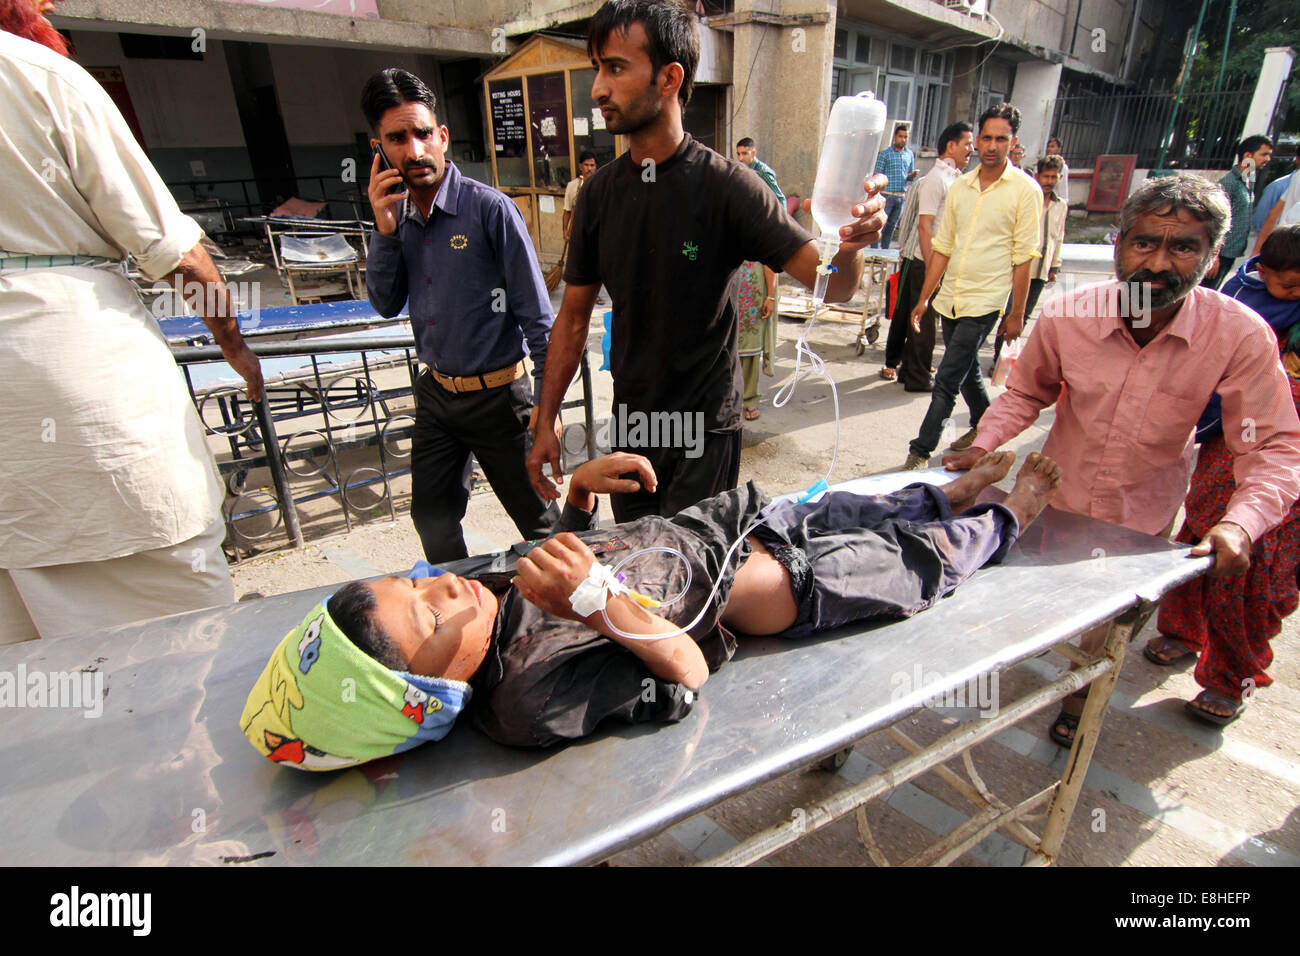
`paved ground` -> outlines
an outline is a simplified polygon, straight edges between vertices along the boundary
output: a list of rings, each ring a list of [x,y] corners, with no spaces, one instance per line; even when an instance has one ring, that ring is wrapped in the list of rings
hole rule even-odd
[[[1065,865],[1295,865],[1300,863],[1300,746],[1300,627],[1293,617],[1275,643],[1274,685],[1260,692],[1244,717],[1221,733],[1185,717],[1181,704],[1197,691],[1189,668],[1157,669],[1138,653],[1145,635],[1132,647],[1060,860]],[[835,480],[898,469],[926,408],[928,396],[911,394],[879,378],[884,338],[859,358],[854,347],[861,317],[831,311],[810,337],[838,385],[840,412]],[[309,509],[307,549],[265,553],[234,568],[238,593],[250,598],[408,568],[421,554],[405,511],[409,488],[398,482],[394,489],[398,521],[374,517],[347,534],[326,532],[341,527],[336,508]],[[903,751],[881,734],[859,743],[846,766],[836,775],[814,769],[793,773],[689,820],[612,860],[619,865],[683,863],[705,858],[897,759]],[[830,389],[820,380],[808,379],[784,408],[772,408],[769,397],[794,368],[794,345],[803,324],[781,321],[776,379],[765,379],[761,420],[746,427],[741,473],[774,494],[805,488],[827,471],[836,432]],[[867,810],[869,827],[888,858],[896,863],[965,819],[966,801],[948,785],[929,774]],[[1058,777],[1066,754],[1045,738],[1049,715],[1041,713],[1004,732],[974,753],[978,772],[993,790],[1008,801],[1029,795]],[[774,865],[871,864],[850,816],[769,860]],[[465,526],[472,551],[494,550],[515,540],[514,529],[493,497],[486,493],[473,497]],[[995,833],[957,862],[961,865],[1013,865],[1022,862],[1021,847]],[[1063,669],[1064,660],[1048,654],[1003,677],[1009,695]],[[922,711],[903,729],[915,739],[926,743],[950,729],[958,712]],[[1050,414],[1012,446],[1021,456],[1042,444]],[[611,393],[608,375],[596,375],[596,413],[609,409]],[[592,355],[599,355],[599,319],[591,336]],[[960,402],[954,429],[966,430]]]

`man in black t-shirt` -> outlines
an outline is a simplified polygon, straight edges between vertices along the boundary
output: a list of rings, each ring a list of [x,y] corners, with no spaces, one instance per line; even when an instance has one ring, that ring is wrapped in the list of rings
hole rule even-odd
[[[545,462],[562,481],[553,422],[586,345],[592,305],[602,282],[614,300],[611,360],[614,383],[611,447],[648,456],[659,478],[658,490],[615,495],[612,501],[615,519],[625,522],[649,513],[666,516],[737,484],[740,458],[741,376],[736,342],[737,320],[728,292],[735,270],[746,260],[759,261],[812,287],[818,265],[816,245],[753,171],[699,144],[682,129],[682,114],[690,95],[699,50],[694,15],[668,0],[616,0],[606,3],[592,19],[587,46],[597,72],[592,92],[610,131],[629,136],[629,151],[595,173],[579,193],[565,274],[566,291],[549,343],[534,445],[527,462],[531,481],[544,498],[559,499],[557,485],[540,472]],[[841,230],[841,248],[827,292],[828,302],[852,297],[862,273],[861,249],[877,238],[884,223],[883,200],[876,196],[886,180],[874,177],[864,187],[864,201],[851,210],[860,219]]]

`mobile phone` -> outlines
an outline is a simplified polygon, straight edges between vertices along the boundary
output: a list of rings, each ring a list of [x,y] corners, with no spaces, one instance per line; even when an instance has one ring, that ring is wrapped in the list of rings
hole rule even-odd
[[[394,168],[388,160],[384,151],[380,143],[372,143],[372,156],[377,155],[380,159],[380,170],[389,170]],[[400,180],[399,183],[388,189],[388,194],[392,194],[403,190],[403,186]]]

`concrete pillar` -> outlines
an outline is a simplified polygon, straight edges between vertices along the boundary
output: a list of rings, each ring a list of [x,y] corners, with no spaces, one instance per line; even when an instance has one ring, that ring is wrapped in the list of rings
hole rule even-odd
[[[1062,64],[1035,60],[1018,63],[1015,74],[1012,101],[1021,113],[1021,123],[1018,136],[1020,144],[1025,149],[1027,161],[1033,161],[1045,154],[1046,141],[1052,134],[1050,127],[1062,70]]]
[[[1276,106],[1292,67],[1295,52],[1289,47],[1272,47],[1266,49],[1263,61],[1246,120],[1239,139],[1256,134],[1272,135],[1271,124]]]
[[[977,118],[978,71],[976,68],[979,62],[975,56],[976,48],[958,48],[954,53],[954,75],[951,86],[948,123],[963,121],[974,124]]]
[[[784,192],[810,197],[822,140],[830,111],[829,88],[833,60],[835,0],[736,0],[735,11],[738,16],[750,11],[788,15],[825,12],[831,18],[825,23],[791,27],[752,22],[738,24],[734,30],[731,103],[732,119],[727,155],[734,155],[734,142],[744,136],[755,138],[759,157],[773,167]]]
[[[734,142],[746,135],[756,140],[759,157],[777,170],[779,174],[783,172],[777,161],[778,144],[775,140],[775,117],[763,106],[769,80],[765,74],[777,57],[775,49],[780,32],[772,27],[756,23],[738,24],[733,31],[733,47],[730,106],[731,127],[725,147],[719,149],[734,159]],[[755,56],[762,58],[756,63]]]

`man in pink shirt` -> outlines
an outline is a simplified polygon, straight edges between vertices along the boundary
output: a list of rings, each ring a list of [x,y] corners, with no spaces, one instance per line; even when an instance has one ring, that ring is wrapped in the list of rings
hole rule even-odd
[[[1237,301],[1197,285],[1217,256],[1231,213],[1221,188],[1196,175],[1183,174],[1144,181],[1124,203],[1115,250],[1117,282],[1105,282],[1065,291],[1049,300],[1001,395],[981,419],[973,447],[942,459],[949,470],[965,470],[986,452],[998,449],[1034,422],[1044,408],[1056,403],[1056,418],[1042,451],[1059,462],[1064,478],[1053,506],[1153,534],[1168,533],[1187,491],[1195,452],[1193,429],[1212,392],[1222,395],[1224,435],[1236,458],[1236,486],[1223,520],[1211,528],[1192,553],[1217,556],[1211,575],[1237,574],[1248,568],[1251,543],[1280,522],[1300,494],[1300,426],[1272,331],[1260,317]],[[1051,736],[1059,743],[1070,741],[1083,702],[1077,696],[1067,700]],[[1100,647],[1100,633],[1081,641],[1086,650]]]

